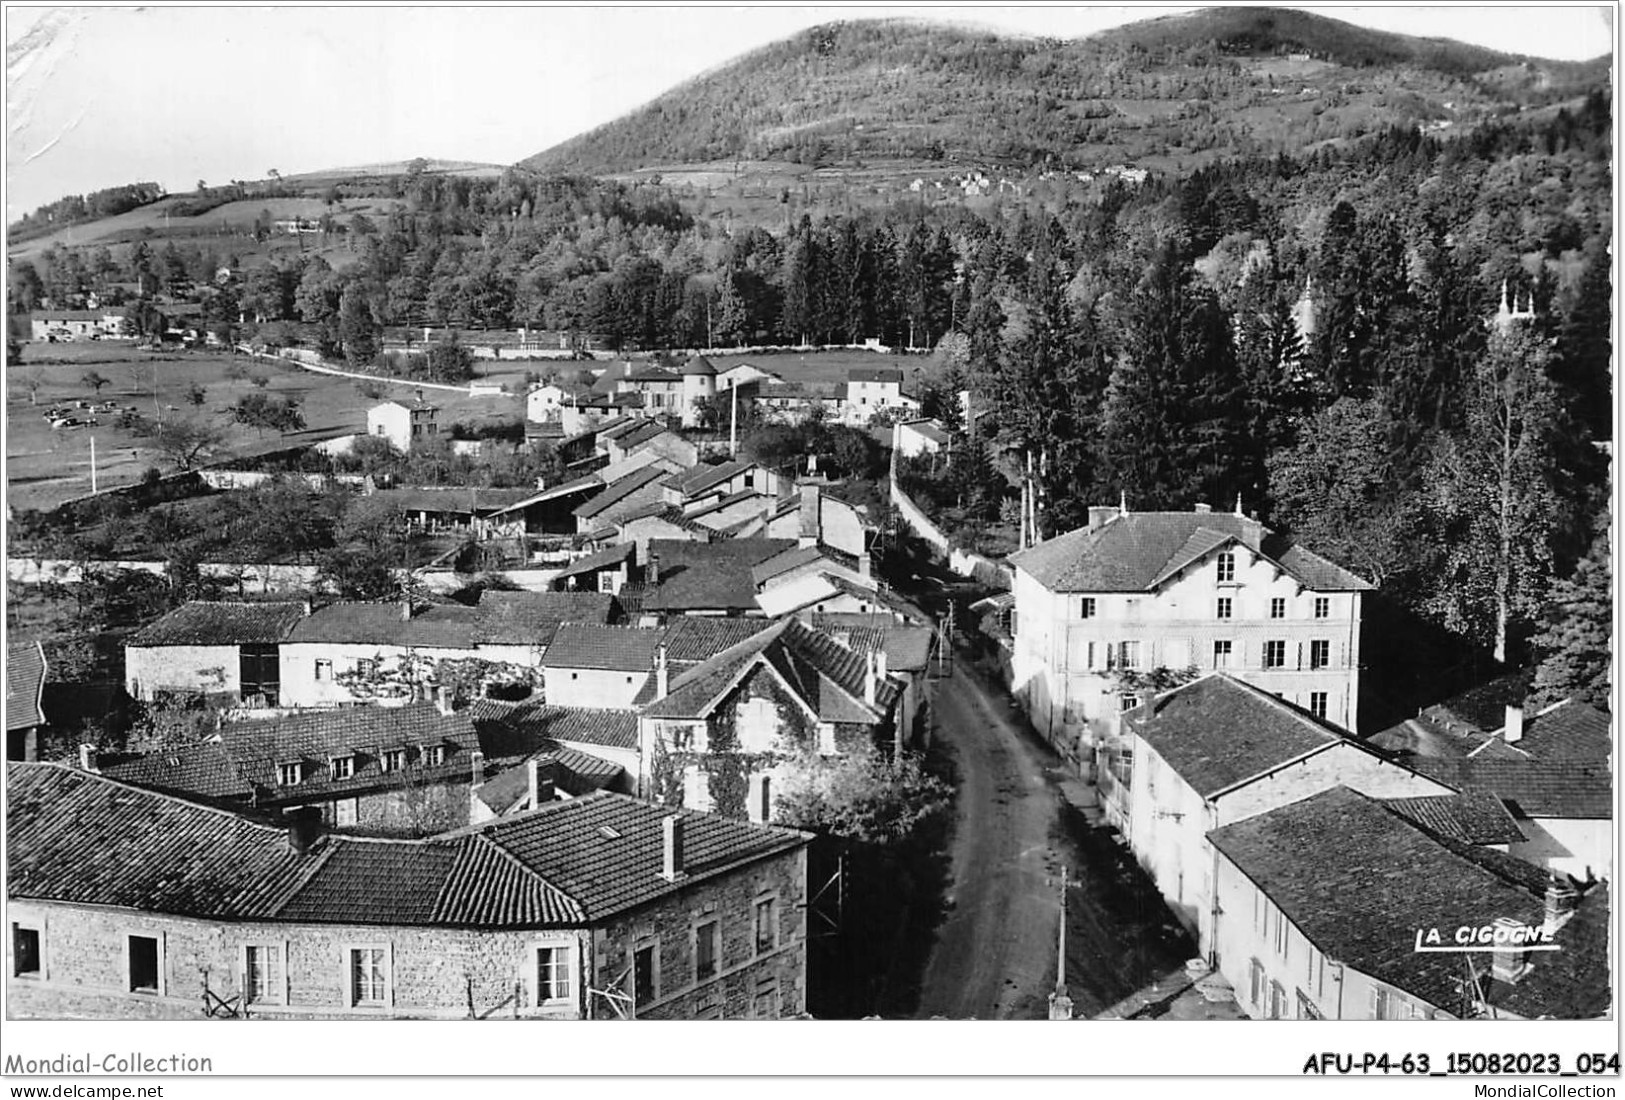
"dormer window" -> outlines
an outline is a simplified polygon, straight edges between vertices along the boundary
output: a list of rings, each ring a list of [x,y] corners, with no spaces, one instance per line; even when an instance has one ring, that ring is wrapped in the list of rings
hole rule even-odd
[[[299,785],[302,779],[302,764],[296,760],[289,762],[280,762],[276,765],[277,769],[277,780],[279,786],[290,787]]]
[[[387,773],[404,770],[407,764],[407,751],[404,747],[384,749],[380,756],[381,770]]]
[[[1233,552],[1223,552],[1217,555],[1217,583],[1234,583],[1235,567],[1235,556]]]
[[[429,766],[437,766],[445,763],[447,756],[447,747],[442,744],[435,744],[426,747],[423,751],[424,763]]]
[[[355,755],[341,755],[332,757],[330,761],[331,777],[336,780],[349,778],[353,776],[355,771]]]

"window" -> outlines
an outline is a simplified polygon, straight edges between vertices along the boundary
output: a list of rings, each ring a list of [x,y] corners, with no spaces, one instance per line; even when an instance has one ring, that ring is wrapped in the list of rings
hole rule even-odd
[[[1216,617],[1221,620],[1227,620],[1232,618],[1233,610],[1233,598],[1225,597],[1217,599],[1216,612]]]
[[[754,918],[754,938],[756,954],[761,954],[776,949],[778,942],[778,930],[777,899],[771,897],[758,900],[755,905]]]
[[[377,671],[377,661],[374,659],[362,658],[356,661],[356,674],[363,677],[370,677],[375,675]]]
[[[384,1006],[388,1000],[387,949],[383,947],[362,947],[349,949],[350,1002],[351,1006]]]
[[[573,951],[571,945],[551,945],[537,947],[535,965],[535,1004],[539,1006],[549,1003],[569,1002],[573,996],[573,972],[572,961]]]
[[[243,992],[247,1003],[281,1003],[284,995],[282,952],[280,945],[249,945],[244,948],[244,969]]]
[[[1388,990],[1373,986],[1368,990],[1368,1012],[1371,1019],[1384,1020],[1393,1018],[1392,1013],[1391,995]]]
[[[1136,641],[1122,641],[1120,645],[1120,660],[1119,667],[1125,669],[1138,669],[1140,665],[1140,643]]]
[[[1125,711],[1132,710],[1140,705],[1140,700],[1138,696],[1133,694],[1126,694],[1121,697],[1121,709]]]
[[[1286,1018],[1286,1012],[1287,1002],[1285,988],[1278,982],[1271,981],[1270,989],[1269,1018],[1274,1019],[1281,1019]]]
[[[358,817],[358,799],[354,798],[336,800],[334,804],[334,822],[337,827],[356,826]]]
[[[405,769],[407,762],[407,752],[405,748],[393,748],[384,750],[380,756],[381,768],[383,772],[393,772]]]
[[[160,992],[159,941],[156,937],[133,935],[128,937],[128,963],[129,987],[132,992],[156,994]]]
[[[1217,555],[1217,582],[1222,583],[1230,583],[1234,582],[1235,555],[1231,552],[1224,552]]]
[[[1310,642],[1310,668],[1315,669],[1322,669],[1330,666],[1330,640],[1317,639]]]
[[[316,681],[331,681],[333,677],[333,662],[329,659],[317,659],[314,663],[314,677]]]
[[[334,780],[350,778],[354,775],[355,765],[355,758],[351,756],[338,756],[332,758],[330,762],[331,776]]]
[[[1217,669],[1230,667],[1233,650],[1233,642],[1229,640],[1218,640],[1213,643],[1213,667]]]
[[[1286,615],[1286,599],[1279,597],[1271,598],[1269,617],[1273,619],[1283,619]]]
[[[1080,618],[1086,619],[1095,617],[1096,613],[1096,599],[1089,597],[1082,597],[1079,602],[1080,610]]]
[[[1289,958],[1289,926],[1284,917],[1284,913],[1278,909],[1275,912],[1274,946],[1277,953],[1285,960]]]
[[[1316,691],[1310,693],[1309,709],[1312,714],[1321,719],[1326,719],[1328,707],[1328,693],[1324,691]]]
[[[718,951],[719,929],[718,922],[713,920],[699,925],[696,930],[695,953],[695,982],[708,980],[716,975],[718,968]]]
[[[437,425],[431,421],[426,428],[428,434],[433,435],[437,433]]]
[[[282,762],[277,764],[277,778],[279,786],[294,786],[300,784],[302,777],[302,765],[298,762]]]
[[[1265,668],[1281,668],[1285,666],[1285,648],[1286,644],[1284,640],[1270,640],[1265,643],[1265,657],[1264,664]]]
[[[1326,597],[1315,597],[1313,607],[1313,613],[1315,618],[1320,619],[1328,618],[1330,613],[1330,600]]]
[[[633,968],[634,1004],[638,1008],[647,1005],[655,999],[658,989],[655,970],[657,961],[656,945],[651,944],[635,950]]]
[[[427,746],[423,751],[423,758],[426,765],[433,766],[444,764],[447,758],[447,747],[441,744]]]
[[[1261,962],[1255,958],[1250,962],[1250,1002],[1256,1006],[1262,1006],[1265,988],[1264,971]]]
[[[12,923],[12,949],[13,955],[12,972],[14,976],[37,978],[42,972],[41,933],[38,928],[26,927],[20,924]]]
[[[771,776],[763,775],[760,780],[759,799],[759,816],[757,820],[764,823],[770,821],[772,816],[772,799]]]

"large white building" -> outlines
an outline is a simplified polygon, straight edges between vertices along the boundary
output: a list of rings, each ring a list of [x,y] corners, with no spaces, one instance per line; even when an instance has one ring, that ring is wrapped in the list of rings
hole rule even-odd
[[[1132,513],[1113,507],[1090,508],[1090,525],[1014,554],[1013,687],[1038,730],[1064,753],[1084,763],[1118,736],[1120,713],[1142,701],[1149,693],[1148,675],[1160,669],[1181,673],[1222,670],[1275,694],[1344,730],[1356,730],[1362,594],[1372,585],[1243,515],[1216,513],[1200,505],[1195,511]]]

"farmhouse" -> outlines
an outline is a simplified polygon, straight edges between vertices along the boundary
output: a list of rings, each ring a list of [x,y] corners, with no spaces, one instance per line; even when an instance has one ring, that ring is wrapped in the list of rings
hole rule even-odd
[[[119,338],[130,335],[128,322],[121,311],[101,309],[77,310],[35,311],[30,315],[31,337],[34,342],[43,342],[110,337]]]
[[[420,841],[360,839],[324,833],[305,819],[287,825],[190,802],[53,764],[15,764],[8,768],[8,918],[12,923],[13,965],[8,1011],[20,1018],[504,1019],[778,1018],[802,1015],[806,996],[806,834],[690,812],[670,812],[619,794],[597,793]]]
[[[163,616],[129,638],[125,648],[126,689],[131,698],[149,703],[163,692],[197,693],[218,701],[233,703],[258,702],[266,706],[287,705],[281,687],[281,646],[311,607],[297,602],[252,603],[192,601]]]
[[[386,401],[369,409],[367,415],[367,435],[385,437],[396,450],[408,451],[415,442],[436,436],[439,432],[438,406],[423,402],[421,397],[411,402]]]

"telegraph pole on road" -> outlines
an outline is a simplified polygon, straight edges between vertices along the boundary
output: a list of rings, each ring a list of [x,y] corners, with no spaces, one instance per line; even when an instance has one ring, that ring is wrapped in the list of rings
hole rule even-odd
[[[1057,977],[1055,990],[1049,997],[1049,1020],[1069,1020],[1073,1018],[1073,1003],[1067,992],[1066,979],[1066,950],[1067,892],[1069,881],[1068,868],[1063,865],[1060,889],[1060,909],[1057,956]]]

